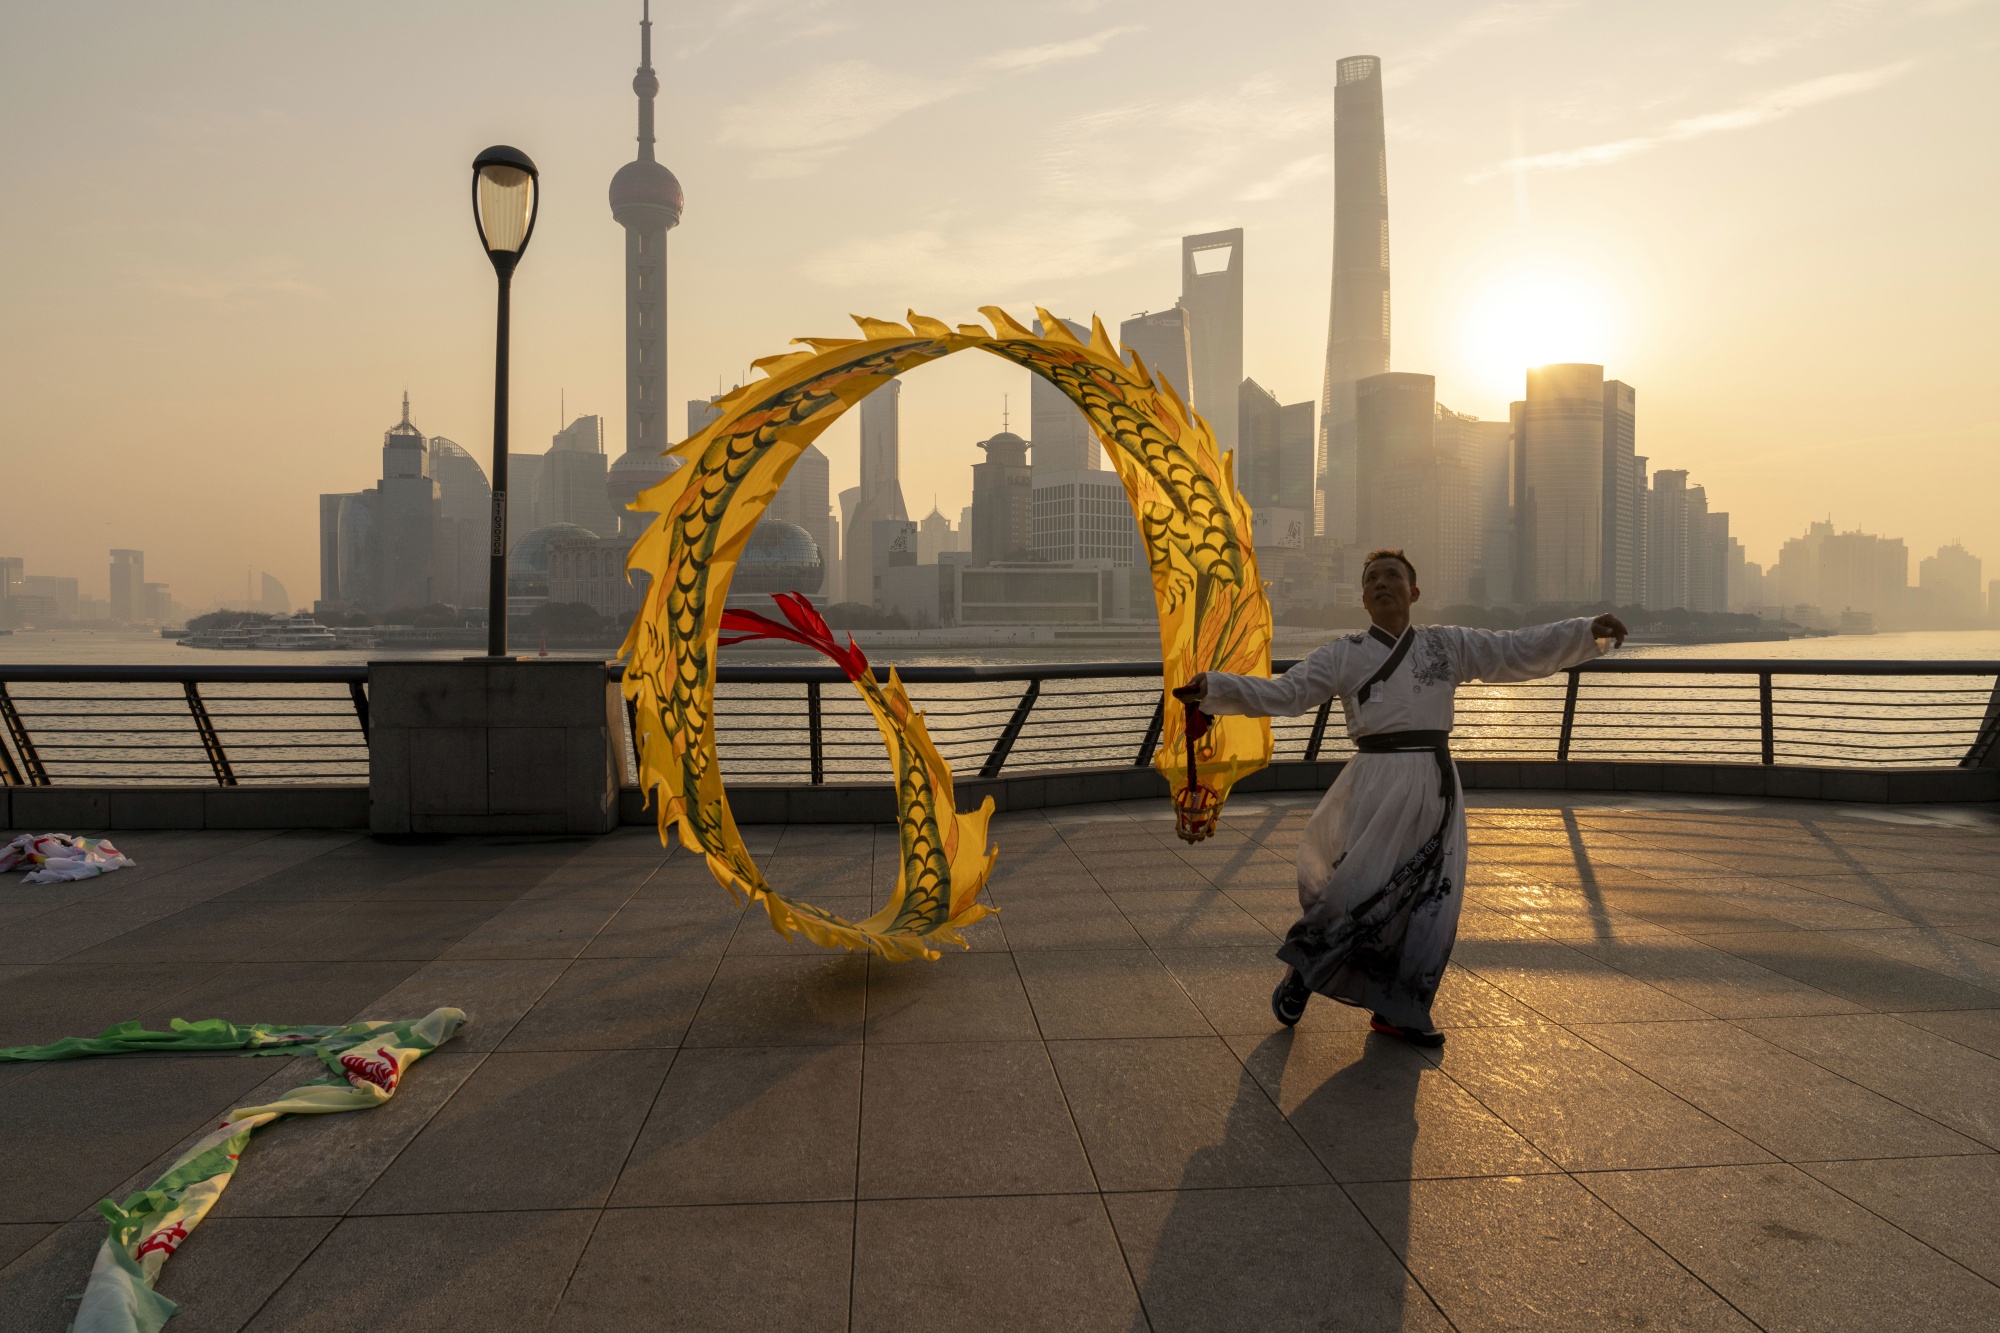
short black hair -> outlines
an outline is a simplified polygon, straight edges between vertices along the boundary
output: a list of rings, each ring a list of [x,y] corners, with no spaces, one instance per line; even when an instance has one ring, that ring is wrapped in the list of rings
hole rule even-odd
[[[1365,580],[1367,568],[1379,559],[1394,559],[1403,564],[1409,576],[1409,580],[1413,586],[1417,583],[1417,575],[1413,564],[1401,549],[1381,548],[1369,552],[1364,559],[1362,572]]]

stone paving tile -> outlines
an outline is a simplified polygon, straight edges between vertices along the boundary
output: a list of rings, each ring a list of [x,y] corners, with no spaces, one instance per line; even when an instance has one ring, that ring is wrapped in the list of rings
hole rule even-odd
[[[559,960],[454,960],[428,962],[354,1016],[355,1020],[393,1021],[421,1017],[440,1007],[457,1007],[466,1013],[468,1021],[453,1038],[452,1049],[466,1051],[490,1051],[502,1041],[563,973],[567,964]]]
[[[1857,1013],[1857,1005],[1686,936],[1663,934],[1606,941],[1570,940],[1571,946],[1618,970],[1714,1016],[1728,1019]]]
[[[215,1206],[213,1217],[337,1217],[349,1211],[438,1112],[480,1067],[485,1055],[458,1048],[456,1038],[452,1044],[428,1055],[409,1071],[391,1102],[366,1113],[285,1118],[257,1132],[245,1162]],[[259,1101],[299,1085],[320,1072],[315,1061],[293,1061],[259,1088]]]
[[[1097,1188],[1045,1046],[1033,1041],[869,1046],[862,1092],[859,1193],[866,1198],[1075,1193]],[[943,1152],[925,1152],[926,1145],[955,1145]]]
[[[580,955],[593,958],[634,957],[719,956],[726,952],[741,920],[746,916],[744,908],[711,882],[706,892],[669,898],[639,897],[627,902],[595,934]]]
[[[75,1302],[69,1299],[82,1293],[105,1233],[105,1221],[92,1210],[92,1215],[47,1230],[46,1234],[0,1270],[0,1329],[34,1332],[65,1330],[74,1318]]]
[[[793,957],[743,956],[721,960],[685,1041],[690,1046],[803,1045],[859,1042],[863,1036],[867,959],[857,956],[832,956],[823,951],[817,956]]]
[[[1269,999],[1286,966],[1275,958],[1272,944],[1253,945],[1192,948],[1161,948],[1154,952],[1217,1034],[1266,1036],[1276,1028]],[[1365,1029],[1366,1012],[1317,997],[1310,1001],[1296,1030],[1303,1032]]]
[[[1855,1015],[1843,1017],[1739,1023],[1749,1032],[1983,1143],[1990,1148],[2000,1148],[2000,1061],[1928,1032],[1912,1032],[1909,1026],[1885,1015]]]
[[[275,1217],[253,1218],[211,1217],[174,1253],[173,1262],[161,1271],[156,1290],[184,1305],[169,1325],[178,1333],[231,1333],[243,1327],[337,1225],[336,1217]]]
[[[0,1141],[12,1162],[32,1164],[32,1170],[19,1174],[0,1200],[0,1222],[62,1222],[91,1207],[121,1183],[130,1171],[155,1157],[211,1118],[226,1111],[271,1071],[260,1062],[192,1056],[141,1056],[44,1064],[6,1081],[6,1096],[0,1099]]]
[[[661,1088],[612,1193],[614,1206],[743,1203],[854,1198],[862,1075],[862,1052],[859,1046],[791,1046],[682,1051]]]
[[[863,1201],[856,1210],[851,1329],[858,1333],[944,1333],[1002,1328],[1027,1333],[1130,1333],[1144,1325],[1132,1279],[1100,1198],[1096,1194]]]
[[[245,1327],[293,1333],[426,1333],[439,1329],[539,1328],[549,1320],[597,1219],[595,1211],[454,1212],[428,1215],[344,1218]]]
[[[1152,1333],[1255,1333],[1304,1328],[1352,1333],[1398,1330],[1443,1333],[1450,1325],[1341,1190],[1322,1185],[1108,1195],[1105,1203],[1134,1276]]]
[[[1772,1156],[1732,1129],[1629,1067],[1559,1027],[1537,1026],[1455,1030],[1442,1051],[1441,1068],[1528,1141],[1568,1171],[1766,1161]]]
[[[1545,1175],[1348,1186],[1361,1210],[1461,1333],[1516,1329],[1597,1331],[1612,1327],[1660,1330],[1748,1330],[1754,1327],[1661,1250],[1570,1178]]]
[[[1416,1049],[1363,1030],[1332,1033],[1281,1033],[1258,1040],[1241,1036],[1230,1041],[1237,1055],[1336,1180],[1344,1182],[1531,1173],[1556,1170],[1551,1162]]]
[[[164,1029],[173,1018],[193,1020],[218,1017],[240,1022],[329,1025],[344,1025],[372,1000],[402,983],[423,965],[406,960],[332,963],[242,963],[195,966],[181,979],[192,983],[168,998],[158,999],[131,1014],[149,1028]]]
[[[601,1051],[597,1052],[490,1054],[354,1206],[357,1213],[424,1213],[524,1209],[533,1207],[594,1208],[604,1205],[673,1058],[669,1051]]]
[[[1555,1022],[1684,1020],[1704,1017],[1703,1012],[1657,988],[1613,968],[1583,952],[1553,940],[1474,940],[1461,942],[1452,955],[1456,963]]]
[[[1161,961],[1150,952],[1122,950],[1094,951],[1064,950],[1014,955],[1044,1039],[1205,1036],[1213,1030]]]
[[[2000,1058],[2000,1009],[1979,1009],[1966,1011],[1934,1011],[1895,1014],[1899,1021],[1944,1036],[1957,1043]]]
[[[1100,890],[1052,896],[1007,899],[1003,908],[1008,939],[1017,952],[1123,948],[1142,949],[1146,944],[1123,912]]]
[[[437,956],[453,960],[535,958],[575,958],[620,910],[617,902],[558,900],[511,904],[489,915]]]
[[[940,965],[868,959],[868,986],[865,1037],[871,1043],[1033,1040],[1041,1035],[1012,956],[1004,952],[957,955],[949,950]]]
[[[189,976],[170,969],[140,969],[108,964],[84,965],[55,964],[41,967],[19,967],[0,979],[0,1046],[44,1044],[72,1035],[92,1035],[111,1025],[134,1018],[188,988]]]
[[[1771,1152],[1792,1161],[1863,1157],[1945,1155],[1975,1151],[1978,1145],[1939,1124],[1729,1023],[1713,1022],[1576,1026],[1575,1032]]]
[[[1800,1169],[1993,1283],[2000,1283],[2000,1155],[1814,1163],[1803,1164]]]
[[[824,957],[827,950],[801,935],[786,935],[773,928],[769,915],[761,906],[743,913],[725,951],[730,956],[759,955],[775,956]],[[873,910],[871,898],[866,896],[805,896],[813,905],[853,922],[864,920]]]
[[[1743,1313],[1763,1327],[1870,1330],[1916,1327],[1970,1332],[2000,1327],[2000,1290],[1793,1167],[1770,1165],[1587,1175],[1581,1183]]]
[[[614,1208],[603,1214],[564,1293],[551,1327],[559,1333],[595,1333],[618,1329],[678,1330],[691,1333],[845,1332],[849,1326],[849,1277],[852,1264],[854,1212],[851,1204],[783,1203],[779,1204],[659,1208]],[[754,1282],[744,1279],[744,1256],[756,1255]]]
[[[32,1248],[56,1229],[55,1224],[45,1223],[0,1223],[0,1270],[4,1270],[12,1261]]]
[[[1051,1042],[1049,1052],[1100,1187],[1109,1191],[1320,1183],[1328,1176],[1252,1076],[1219,1038]]]
[[[1927,967],[1891,958],[1853,941],[1822,931],[1788,931],[1784,932],[1722,933],[1703,935],[1704,943],[1870,1010],[1893,1011],[2000,1007],[2000,993],[1948,977]]]
[[[503,1051],[671,1048],[680,1045],[718,964],[711,958],[606,958],[574,960],[497,1047]]]

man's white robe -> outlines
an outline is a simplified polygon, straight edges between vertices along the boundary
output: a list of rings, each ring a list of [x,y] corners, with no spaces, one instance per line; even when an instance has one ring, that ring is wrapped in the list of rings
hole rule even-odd
[[[1288,938],[1285,956],[1292,958],[1304,935],[1305,949],[1359,950],[1353,965],[1343,956],[1331,977],[1320,975],[1316,988],[1343,1002],[1365,1006],[1396,1025],[1430,1031],[1430,1006],[1453,946],[1463,895],[1468,845],[1462,792],[1454,766],[1443,794],[1435,754],[1421,750],[1354,755],[1316,809],[1301,836],[1296,864],[1302,919]],[[1288,716],[1308,713],[1338,696],[1350,737],[1452,729],[1456,686],[1467,681],[1520,682],[1548,675],[1601,655],[1607,642],[1593,638],[1589,617],[1507,632],[1440,626],[1411,626],[1411,647],[1395,670],[1370,688],[1365,705],[1356,695],[1391,656],[1399,640],[1378,628],[1342,637],[1316,650],[1280,677],[1270,679],[1209,672],[1203,710],[1215,715]],[[1415,861],[1435,836],[1441,845],[1422,864]],[[1311,984],[1315,970],[1300,967]]]

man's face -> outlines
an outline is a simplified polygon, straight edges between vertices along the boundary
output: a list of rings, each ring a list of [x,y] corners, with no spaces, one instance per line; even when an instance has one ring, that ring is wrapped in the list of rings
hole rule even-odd
[[[1373,561],[1364,571],[1363,604],[1374,615],[1392,617],[1398,613],[1406,614],[1410,605],[1419,595],[1419,590],[1411,581],[1401,560],[1386,558]]]

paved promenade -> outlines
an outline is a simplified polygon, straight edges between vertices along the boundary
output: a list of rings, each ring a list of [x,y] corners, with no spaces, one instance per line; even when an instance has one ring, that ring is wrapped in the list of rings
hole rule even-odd
[[[766,1330],[1995,1329],[2000,1319],[2000,815],[1985,811],[1637,798],[1596,804],[1515,792],[1474,809],[1470,903],[1438,1011],[1449,1045],[1424,1053],[1366,1033],[1364,1015],[1315,999],[1297,1032],[1278,1031],[1267,1010],[1276,939],[1295,914],[1291,853],[1310,801],[1238,799],[1213,843],[1182,847],[1160,805],[1084,807],[997,820],[996,919],[938,965],[888,964],[787,944],[644,829],[593,840],[479,840],[395,846],[341,833],[120,835],[141,868],[66,887],[0,882],[0,1045],[54,1040],[132,1018],[334,1023],[463,1007],[472,1021],[380,1111],[284,1122],[259,1134],[220,1207],[167,1268],[161,1286],[187,1308],[168,1330]],[[289,1087],[315,1068],[290,1060],[143,1056],[0,1068],[0,1329],[62,1330],[104,1229],[93,1205],[144,1183],[219,1113]],[[771,879],[827,907],[859,914],[894,878],[887,829],[801,826],[750,830]]]

